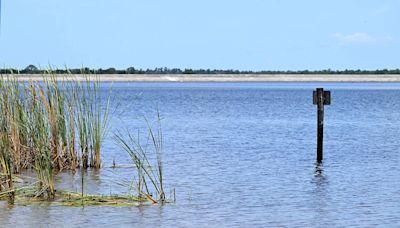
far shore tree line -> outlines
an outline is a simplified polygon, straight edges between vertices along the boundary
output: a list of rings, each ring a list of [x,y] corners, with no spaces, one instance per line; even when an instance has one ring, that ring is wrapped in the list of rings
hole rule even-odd
[[[34,65],[30,65],[23,69],[9,68],[4,68],[0,69],[0,74],[45,74],[50,72],[58,74],[400,74],[400,69],[387,69],[365,70],[358,69],[334,70],[330,69],[318,70],[295,70],[297,71],[289,70],[285,71],[279,70],[272,70],[252,71],[244,70],[222,69],[192,69],[188,68],[184,69],[174,68],[165,68],[143,69],[131,67],[124,69],[109,68],[105,69],[100,68],[98,69],[94,69],[86,67],[82,68],[67,69],[43,69],[39,68]]]

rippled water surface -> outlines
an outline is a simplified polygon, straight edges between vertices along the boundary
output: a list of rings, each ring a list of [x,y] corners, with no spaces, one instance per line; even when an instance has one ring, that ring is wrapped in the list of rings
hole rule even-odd
[[[144,134],[144,115],[150,120],[155,120],[157,106],[163,119],[165,176],[168,189],[176,188],[177,203],[162,206],[124,207],[64,207],[50,204],[22,205],[10,207],[0,202],[0,227],[44,227],[115,226],[178,227],[259,227],[278,226],[321,227],[369,227],[379,225],[383,227],[400,227],[400,170],[399,166],[400,130],[400,84],[366,83],[191,83],[113,83],[113,115],[110,132],[104,143],[102,158],[104,168],[99,171],[86,171],[85,191],[93,193],[104,194],[125,192],[127,187],[118,184],[129,180],[134,170],[130,168],[111,169],[112,161],[122,165],[129,164],[129,158],[112,140],[113,133],[118,130],[123,131],[127,129]],[[312,89],[321,85],[332,91],[332,105],[325,108],[325,162],[319,167],[315,166],[316,134],[316,107],[312,105]],[[57,176],[57,188],[80,190],[80,176],[63,173]],[[103,87],[106,94],[110,85],[105,83]]]

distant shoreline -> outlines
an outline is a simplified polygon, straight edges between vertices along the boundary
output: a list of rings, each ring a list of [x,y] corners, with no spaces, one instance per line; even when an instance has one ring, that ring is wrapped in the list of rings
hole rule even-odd
[[[95,77],[104,82],[400,82],[400,74],[100,74],[98,75],[88,75],[87,77]],[[44,77],[40,74],[20,74],[16,75],[11,75],[20,81],[41,81]],[[85,80],[86,76],[77,74],[70,75],[60,74],[55,76],[60,80]],[[12,76],[7,74],[3,74],[3,77]]]

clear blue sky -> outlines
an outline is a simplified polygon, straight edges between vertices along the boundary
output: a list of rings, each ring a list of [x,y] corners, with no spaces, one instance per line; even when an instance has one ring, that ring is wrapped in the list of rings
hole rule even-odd
[[[268,0],[67,0],[2,0],[0,47],[0,65],[8,67],[24,67],[29,64],[77,67],[83,66],[124,68],[131,66],[142,68],[164,67],[193,68],[214,68],[252,70],[346,69],[400,68],[400,1],[395,0]]]

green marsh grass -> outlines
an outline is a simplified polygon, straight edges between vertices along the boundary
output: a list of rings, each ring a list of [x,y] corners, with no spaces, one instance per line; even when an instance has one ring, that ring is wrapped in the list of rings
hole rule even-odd
[[[74,97],[77,102],[76,107],[77,108],[76,127],[78,130],[79,145],[80,143],[82,166],[85,168],[89,167],[100,168],[101,166],[101,144],[107,132],[109,119],[109,109],[111,97],[111,88],[105,105],[103,108],[100,97],[100,84],[98,78],[93,78],[87,77],[85,81],[75,83],[73,90],[74,92]]]
[[[23,169],[35,169],[38,181],[37,195],[53,198],[55,193],[54,180],[54,175],[64,169],[73,170],[79,167],[86,168],[90,167],[100,168],[101,143],[108,127],[108,108],[110,100],[110,95],[104,108],[101,103],[98,78],[88,77],[82,82],[75,80],[71,74],[59,79],[50,69],[47,74],[43,74],[41,81],[20,82],[12,75],[0,76],[0,148],[1,180],[0,191],[12,189],[12,173],[18,173]],[[81,147],[80,156],[77,150],[77,143]]]
[[[2,191],[8,192],[7,194],[9,202],[12,203],[14,202],[13,182],[12,161],[11,156],[9,152],[9,148],[8,141],[3,133],[1,133],[0,138],[0,168],[1,172],[0,175],[0,192],[4,192]]]
[[[155,131],[147,119],[146,120],[148,132],[145,145],[140,142],[139,134],[136,138],[129,132],[123,134],[120,132],[116,133],[114,138],[117,144],[129,154],[136,169],[136,174],[133,178],[132,183],[132,188],[137,194],[139,198],[146,198],[154,203],[164,203],[166,201],[163,183],[163,164],[162,160],[163,144],[163,139],[160,116],[158,113],[156,122],[157,126]],[[153,190],[155,194],[154,196],[152,190]]]
[[[71,206],[96,205],[137,205],[145,202],[162,203],[166,202],[164,188],[162,153],[163,149],[163,139],[160,116],[157,116],[156,127],[146,119],[148,129],[145,145],[130,133],[124,135],[118,132],[115,136],[116,142],[129,154],[136,170],[131,187],[136,194],[113,196],[104,196],[84,195],[83,190],[84,182],[82,169],[82,191],[78,193],[70,193],[55,189],[55,175],[63,170],[70,170],[74,171],[78,168],[100,168],[102,142],[108,131],[109,115],[109,110],[111,99],[111,88],[105,103],[101,96],[99,78],[88,76],[82,81],[75,79],[70,75],[59,78],[50,69],[39,81],[20,82],[12,75],[6,76],[0,75],[0,199],[8,198],[11,203],[17,198],[31,201],[52,200]],[[17,174],[26,169],[33,169],[36,174],[35,182],[29,186],[20,186],[16,181]]]

